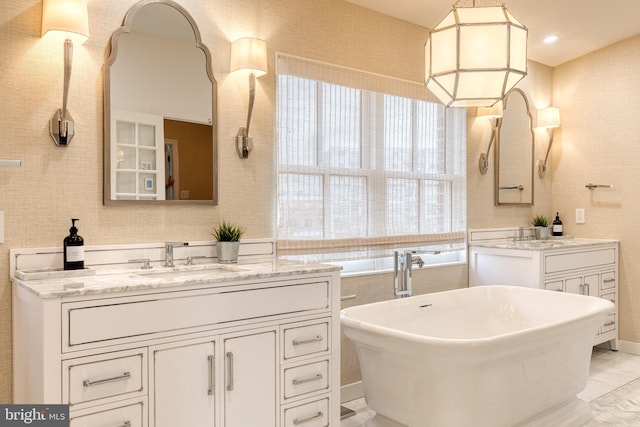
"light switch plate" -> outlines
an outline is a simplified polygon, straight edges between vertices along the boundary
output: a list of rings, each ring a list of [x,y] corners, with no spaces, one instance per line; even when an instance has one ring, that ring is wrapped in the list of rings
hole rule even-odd
[[[583,224],[586,222],[585,219],[585,209],[583,208],[578,208],[577,210],[576,208],[575,218],[576,224]]]

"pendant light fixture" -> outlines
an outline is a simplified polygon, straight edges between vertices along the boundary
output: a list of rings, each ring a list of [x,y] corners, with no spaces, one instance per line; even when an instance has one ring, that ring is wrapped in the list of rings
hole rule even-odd
[[[527,73],[527,28],[514,17],[503,4],[498,6],[475,6],[475,0],[472,7],[459,6],[460,1],[456,2],[449,13],[431,32],[425,46],[425,83],[429,90],[446,105],[452,107],[488,107],[503,99],[506,93],[518,83]]]

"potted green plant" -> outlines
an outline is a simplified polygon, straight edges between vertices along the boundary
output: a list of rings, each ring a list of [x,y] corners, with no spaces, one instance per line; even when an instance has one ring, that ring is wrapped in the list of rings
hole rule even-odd
[[[541,215],[537,215],[533,217],[531,222],[534,227],[536,227],[536,238],[540,240],[546,240],[549,236],[549,230],[548,226],[549,222],[545,216]]]
[[[220,263],[236,263],[238,256],[240,239],[244,235],[245,231],[243,226],[235,224],[222,220],[219,224],[212,229],[211,234],[216,241],[216,246],[218,261]]]

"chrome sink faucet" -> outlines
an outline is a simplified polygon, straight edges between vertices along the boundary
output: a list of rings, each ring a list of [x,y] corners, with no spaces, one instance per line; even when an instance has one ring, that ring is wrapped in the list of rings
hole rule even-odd
[[[408,250],[403,253],[394,250],[394,294],[396,298],[400,298],[412,296],[412,265],[418,265],[420,269],[424,266],[424,262],[420,256],[415,255],[415,251]]]
[[[520,226],[518,229],[518,240],[521,241],[528,240],[532,238],[535,239],[536,237],[535,230],[537,229],[534,227],[526,227]],[[533,234],[529,234],[528,236],[525,236],[525,231],[533,231]]]
[[[174,267],[173,254],[173,249],[174,247],[178,247],[189,246],[188,242],[165,242],[165,266],[168,267]]]

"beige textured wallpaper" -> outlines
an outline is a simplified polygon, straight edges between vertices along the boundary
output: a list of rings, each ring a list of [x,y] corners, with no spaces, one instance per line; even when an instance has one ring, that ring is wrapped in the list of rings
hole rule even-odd
[[[554,104],[561,110],[561,126],[558,140],[552,151],[553,204],[565,218],[566,232],[578,236],[620,239],[620,264],[619,293],[620,339],[640,343],[640,285],[637,280],[640,275],[640,223],[638,219],[640,170],[638,163],[640,155],[640,76],[637,71],[640,66],[640,36],[635,36],[607,48],[582,57],[555,68],[553,74]],[[591,182],[597,184],[613,184],[616,190],[587,190],[584,185]],[[575,224],[575,208],[585,208],[586,224]]]

